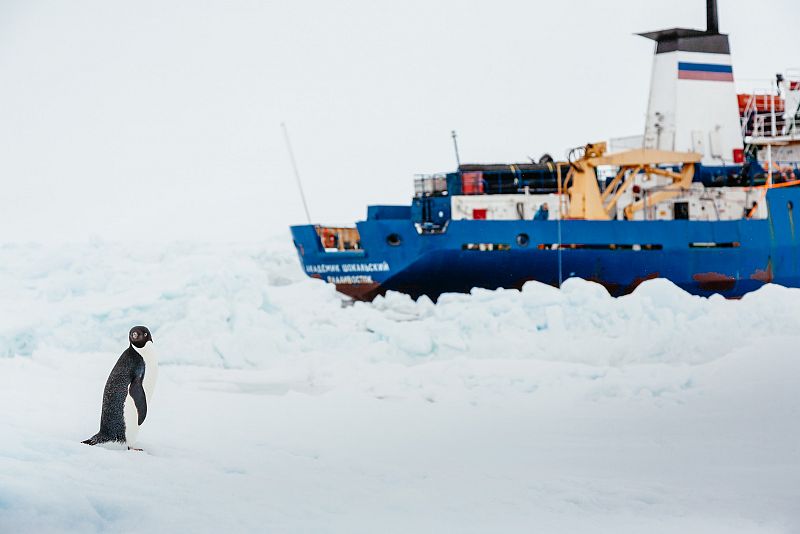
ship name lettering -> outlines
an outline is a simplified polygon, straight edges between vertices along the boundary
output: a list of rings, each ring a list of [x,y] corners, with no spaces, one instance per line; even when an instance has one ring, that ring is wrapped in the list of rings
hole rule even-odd
[[[385,272],[390,270],[388,262],[384,261],[379,263],[368,263],[350,264],[346,264],[342,265],[342,272]]]
[[[347,276],[327,276],[327,283],[342,284],[360,284],[375,283],[370,275],[349,275]]]
[[[339,264],[319,264],[317,265],[307,265],[305,269],[309,273],[318,273],[341,272]]]

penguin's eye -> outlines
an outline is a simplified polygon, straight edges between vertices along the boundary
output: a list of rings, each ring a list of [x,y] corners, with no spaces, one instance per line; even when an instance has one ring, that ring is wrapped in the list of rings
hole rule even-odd
[[[148,333],[146,332],[142,335],[146,338],[148,335]]]
[[[137,339],[139,335],[138,332],[133,332],[131,335],[131,336],[133,339]]]

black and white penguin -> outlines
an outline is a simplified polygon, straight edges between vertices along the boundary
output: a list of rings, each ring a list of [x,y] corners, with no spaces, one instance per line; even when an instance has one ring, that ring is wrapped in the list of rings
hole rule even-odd
[[[146,326],[134,326],[129,333],[129,346],[122,354],[113,368],[105,384],[99,432],[82,443],[92,445],[103,444],[125,446],[130,450],[134,446],[139,428],[146,418],[148,407],[151,401],[158,372],[157,360],[153,347],[152,335]]]

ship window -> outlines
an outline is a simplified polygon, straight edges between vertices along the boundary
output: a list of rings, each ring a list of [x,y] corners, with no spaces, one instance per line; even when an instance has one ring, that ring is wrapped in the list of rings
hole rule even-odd
[[[741,244],[738,242],[690,242],[689,245],[690,248],[738,248]]]
[[[505,244],[501,243],[500,244],[492,243],[466,243],[462,245],[462,250],[479,251],[507,251],[511,248],[509,244]]]
[[[529,243],[529,236],[525,233],[521,233],[516,236],[516,242],[519,246],[524,247],[526,247]]]
[[[788,201],[787,203],[787,207],[788,211],[792,211],[793,209],[793,203],[792,201]]]
[[[676,202],[673,204],[674,212],[674,220],[689,220],[689,202]]]
[[[389,245],[394,246],[399,246],[401,243],[401,238],[398,234],[394,233],[391,234],[386,237],[386,241]]]

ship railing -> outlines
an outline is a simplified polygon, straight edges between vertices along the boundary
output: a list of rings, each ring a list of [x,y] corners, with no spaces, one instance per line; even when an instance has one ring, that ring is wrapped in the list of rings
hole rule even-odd
[[[753,137],[776,137],[790,134],[795,126],[796,118],[791,121],[786,121],[783,117],[779,117],[774,115],[756,115],[752,122],[752,127],[750,135]]]
[[[415,197],[420,198],[432,196],[443,196],[447,194],[447,176],[443,173],[438,173],[434,174],[416,174],[414,178]]]
[[[776,94],[772,90],[756,89],[750,95],[740,118],[741,133],[743,138],[749,135],[762,137],[767,136],[772,137],[785,134],[784,101],[780,95]]]
[[[761,113],[769,112],[773,114],[779,111],[776,106],[776,102],[781,103],[780,96],[775,94],[774,89],[761,87],[755,88],[749,93],[749,97],[740,118],[740,125],[743,138],[750,132],[754,120]],[[764,106],[768,103],[769,106]],[[766,107],[770,110],[765,110]]]
[[[747,136],[752,116],[755,114],[756,108],[756,94],[751,94],[748,100],[741,118],[741,134],[743,138]]]
[[[800,69],[788,69],[785,74],[778,93],[771,89],[759,88],[753,91],[741,115],[741,127],[743,136],[766,137],[797,135],[800,131],[798,124],[800,120],[800,100],[796,96],[800,91]]]

